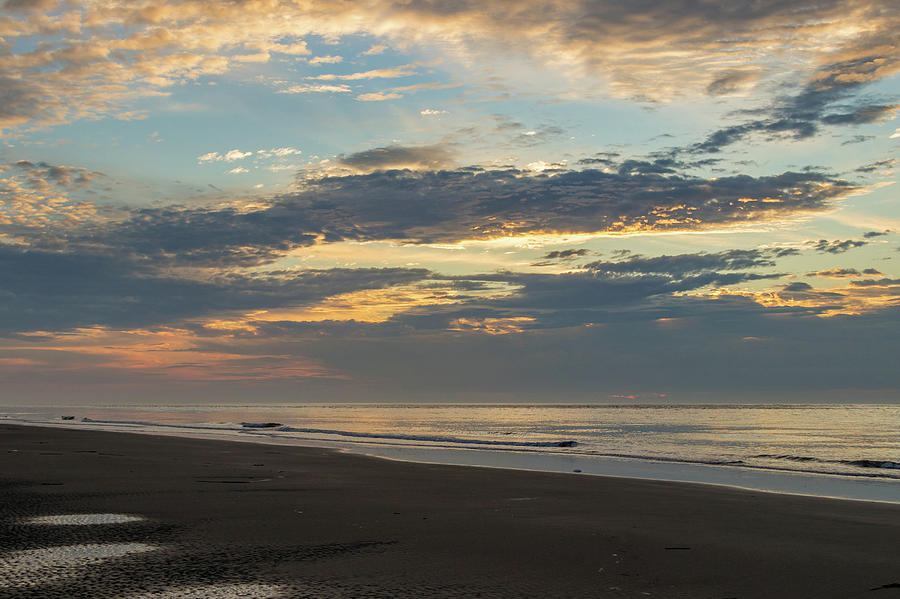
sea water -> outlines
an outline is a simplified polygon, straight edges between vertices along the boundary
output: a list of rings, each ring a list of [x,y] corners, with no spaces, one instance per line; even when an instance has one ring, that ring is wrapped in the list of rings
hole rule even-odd
[[[231,406],[71,407],[62,410],[49,408],[0,408],[0,417],[9,422],[239,440],[268,443],[330,447],[393,459],[596,474],[730,485],[754,489],[825,496],[900,502],[900,405],[637,405],[331,404],[327,405]]]

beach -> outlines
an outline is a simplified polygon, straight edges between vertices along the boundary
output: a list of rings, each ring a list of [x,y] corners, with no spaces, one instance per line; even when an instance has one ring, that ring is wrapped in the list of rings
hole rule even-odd
[[[801,598],[900,597],[900,504],[840,500],[756,492],[710,485],[390,461],[324,449],[0,424],[0,597],[570,597]]]

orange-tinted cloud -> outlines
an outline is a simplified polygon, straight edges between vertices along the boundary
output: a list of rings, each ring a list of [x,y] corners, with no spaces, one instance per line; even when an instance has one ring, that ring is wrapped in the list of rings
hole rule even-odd
[[[820,86],[869,83],[898,71],[896,32],[898,17],[894,2],[869,0],[779,3],[738,7],[712,3],[659,3],[652,5],[615,2],[514,3],[498,0],[436,8],[430,1],[349,3],[252,0],[238,3],[183,0],[169,3],[47,3],[49,10],[27,10],[24,3],[5,3],[14,9],[0,22],[0,37],[15,45],[20,39],[39,39],[43,42],[30,51],[0,53],[0,77],[5,99],[0,109],[0,130],[31,124],[49,125],[115,113],[137,98],[168,94],[170,86],[272,60],[272,56],[301,57],[309,52],[302,37],[313,34],[333,39],[352,34],[366,34],[392,41],[392,45],[439,44],[445,51],[463,56],[501,54],[537,61],[567,75],[574,84],[660,101],[688,92],[730,93],[752,84],[775,65],[818,72],[808,79]],[[383,71],[393,77],[410,72],[402,65]],[[352,80],[369,75],[333,75]]]

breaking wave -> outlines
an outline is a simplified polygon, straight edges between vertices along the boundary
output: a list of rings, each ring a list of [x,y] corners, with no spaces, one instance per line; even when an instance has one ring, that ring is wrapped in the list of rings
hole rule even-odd
[[[795,462],[810,462],[821,463],[842,464],[864,468],[889,469],[900,469],[900,463],[888,460],[859,459],[853,460],[829,460],[806,456],[798,456],[786,454],[759,454],[752,457],[779,460],[785,460]]]

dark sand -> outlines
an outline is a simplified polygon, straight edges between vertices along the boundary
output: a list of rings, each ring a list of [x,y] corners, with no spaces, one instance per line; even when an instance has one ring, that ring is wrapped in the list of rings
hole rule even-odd
[[[180,587],[222,583],[283,584],[286,597],[525,597],[849,598],[900,599],[900,505],[776,495],[709,486],[599,477],[393,462],[325,450],[100,432],[0,425],[0,597],[128,597]],[[35,586],[10,586],[11,557],[21,550],[74,544],[135,542],[159,546],[160,550],[117,558]],[[94,512],[128,513],[147,517],[145,522],[68,527],[23,525],[21,520],[29,516]]]

